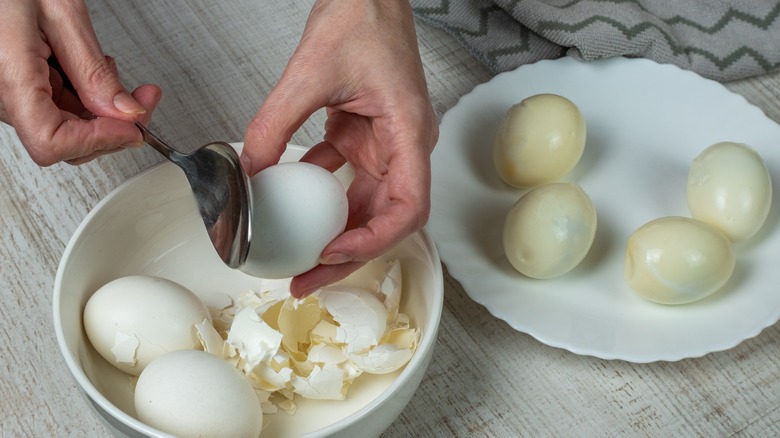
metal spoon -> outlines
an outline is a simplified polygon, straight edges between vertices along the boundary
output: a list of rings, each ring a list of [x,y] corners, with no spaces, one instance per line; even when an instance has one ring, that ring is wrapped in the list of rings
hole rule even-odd
[[[197,206],[212,242],[218,254],[225,264],[234,269],[242,267],[247,257],[251,236],[250,220],[251,204],[251,195],[248,177],[241,166],[239,158],[234,149],[224,142],[215,142],[207,144],[189,153],[181,153],[170,147],[140,123],[136,122],[145,142],[183,170],[192,189]],[[78,93],[56,57],[52,56],[47,60],[48,65],[59,74],[62,80],[62,87],[78,98]],[[90,113],[87,118],[95,118]]]
[[[207,144],[189,153],[178,152],[169,146],[140,123],[135,123],[142,133],[145,142],[183,170],[190,185],[199,211],[213,245],[223,262],[231,268],[240,268],[244,263],[248,253],[251,236],[251,196],[249,180],[240,163],[238,155],[232,147],[223,142],[215,142]]]

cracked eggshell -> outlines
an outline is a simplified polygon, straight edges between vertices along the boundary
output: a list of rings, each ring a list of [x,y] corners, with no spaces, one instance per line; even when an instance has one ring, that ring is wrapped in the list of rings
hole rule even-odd
[[[521,197],[510,210],[506,218],[503,233],[503,246],[507,258],[515,269],[528,277],[540,279],[550,279],[566,274],[580,263],[588,253],[594,241],[597,223],[596,211],[589,197],[578,185],[570,183],[551,183],[534,188]]]
[[[226,342],[233,347],[244,362],[244,372],[250,372],[259,364],[269,362],[277,353],[280,347],[283,335],[270,326],[251,308],[244,308],[235,315],[228,334]]]
[[[498,130],[494,145],[494,163],[500,177],[507,183],[513,186],[527,188],[555,181],[564,176],[574,168],[582,156],[586,140],[586,124],[578,107],[572,102],[564,97],[553,94],[539,94],[525,99],[508,110]]]
[[[311,342],[311,332],[322,319],[322,311],[318,302],[317,297],[311,295],[301,300],[298,300],[292,297],[287,299],[281,307],[278,318],[278,324],[279,330],[283,335],[282,342],[288,351],[295,352],[304,350]]]
[[[413,353],[412,349],[401,349],[395,345],[391,344],[382,344],[373,348],[366,353],[362,354],[350,354],[349,357],[358,369],[371,374],[386,374],[397,370],[404,366],[411,358]]]
[[[393,321],[397,317],[400,305],[402,282],[402,272],[399,260],[393,260],[385,265],[384,277],[379,283],[378,287],[379,291],[383,297],[383,302],[388,312],[388,321]]]
[[[251,229],[252,234],[247,261],[241,270],[253,276],[269,279],[278,279],[292,277],[312,269],[318,264],[321,252],[334,238],[345,230],[348,208],[345,188],[335,175],[323,168],[309,163],[297,162],[285,162],[264,169],[251,179],[253,204]]]
[[[693,161],[690,168],[687,183],[687,201],[692,217],[717,227],[734,242],[743,241],[753,236],[763,225],[769,213],[772,199],[772,186],[769,172],[761,156],[753,149],[747,145],[730,142],[722,142],[711,145],[699,154]]]
[[[83,317],[85,332],[95,350],[107,361],[121,370],[136,376],[155,358],[172,351],[198,349],[201,345],[195,326],[205,321],[212,323],[209,309],[192,291],[173,281],[151,276],[136,275],[116,279],[104,285],[91,296],[85,307]]]
[[[396,371],[405,365],[411,358],[415,350],[421,334],[419,330],[415,329],[396,329],[388,332],[382,340],[380,344],[366,352],[359,354],[349,354],[349,358],[358,369],[367,373],[376,374],[384,374]]]
[[[343,400],[346,396],[347,391],[351,382],[348,378],[345,370],[335,365],[326,364],[324,365],[315,365],[309,376],[294,376],[291,381],[295,393],[309,399],[330,400]]]
[[[336,341],[345,345],[346,352],[362,352],[378,344],[387,329],[387,311],[381,301],[372,292],[362,288],[338,285],[333,285],[320,289],[318,298],[321,306],[326,309],[338,324],[336,331]]]
[[[638,229],[629,237],[626,248],[624,266],[624,277],[631,288],[639,295],[648,300],[663,304],[684,304],[704,298],[721,288],[730,277],[735,267],[736,257],[730,241],[724,234],[714,227],[698,220],[684,217],[664,217],[649,222]]]
[[[201,344],[203,350],[216,356],[225,359],[225,344],[224,340],[212,324],[209,323],[207,319],[201,323],[195,325],[196,332]]]
[[[134,403],[138,419],[147,424],[162,431],[178,436],[217,437],[259,437],[263,421],[260,401],[248,379],[224,360],[199,350],[173,352],[160,357],[148,365],[138,378],[134,396]]]

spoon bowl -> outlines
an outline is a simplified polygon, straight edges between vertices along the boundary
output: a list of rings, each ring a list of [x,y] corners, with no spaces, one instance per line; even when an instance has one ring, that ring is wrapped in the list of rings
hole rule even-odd
[[[144,141],[173,163],[183,170],[192,190],[197,207],[211,241],[219,256],[227,266],[236,269],[240,268],[246,260],[251,239],[251,191],[248,177],[242,167],[237,152],[229,144],[222,142],[209,143],[189,153],[182,153],[172,148],[140,123],[135,123],[142,133]]]

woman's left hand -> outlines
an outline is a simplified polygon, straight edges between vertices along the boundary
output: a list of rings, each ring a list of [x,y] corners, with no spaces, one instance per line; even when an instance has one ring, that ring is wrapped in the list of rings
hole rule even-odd
[[[294,132],[318,109],[327,108],[324,140],[312,148],[302,159],[334,171],[347,162],[355,170],[355,178],[348,190],[349,214],[347,229],[324,249],[317,267],[294,278],[291,287],[294,297],[304,297],[322,286],[342,279],[370,260],[379,256],[425,225],[430,211],[430,155],[438,138],[438,123],[430,102],[417,44],[411,9],[406,0],[318,0],[314,4],[299,45],[278,82],[247,129],[242,160],[250,176],[277,162]]]

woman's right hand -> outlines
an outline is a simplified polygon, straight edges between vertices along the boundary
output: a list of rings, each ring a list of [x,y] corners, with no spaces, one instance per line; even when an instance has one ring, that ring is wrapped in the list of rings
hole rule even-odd
[[[46,166],[65,161],[71,164],[80,164],[104,154],[143,144],[141,133],[135,125],[136,121],[147,123],[161,96],[160,88],[155,85],[142,85],[130,93],[120,83],[115,64],[111,58],[104,55],[95,35],[87,9],[82,0],[0,0],[0,8],[3,12],[0,18],[0,120],[14,127],[29,155],[39,165]],[[67,78],[63,78],[50,64],[53,59],[57,60]],[[77,95],[64,85],[69,80]]]

